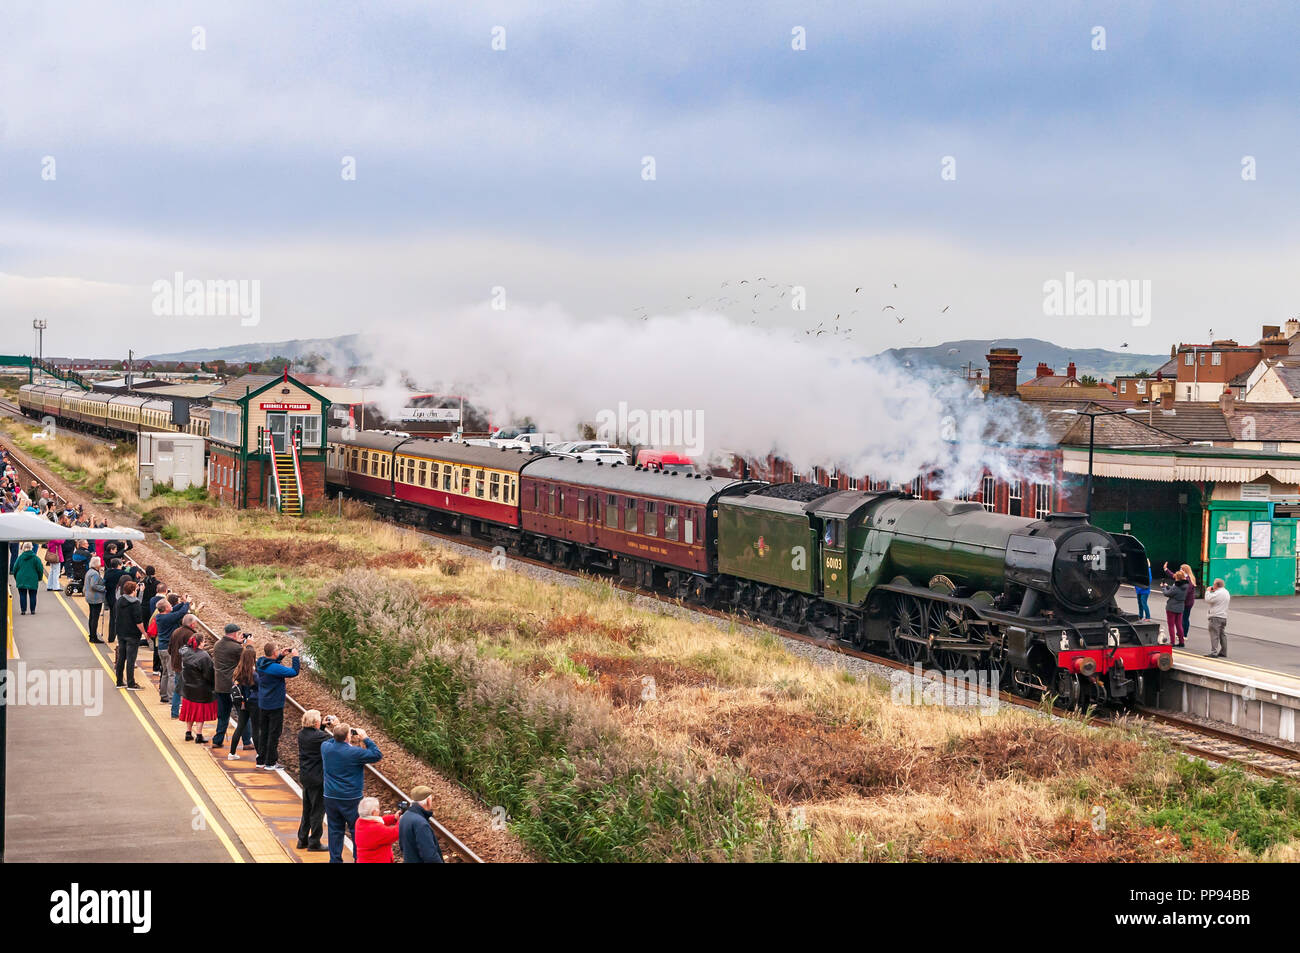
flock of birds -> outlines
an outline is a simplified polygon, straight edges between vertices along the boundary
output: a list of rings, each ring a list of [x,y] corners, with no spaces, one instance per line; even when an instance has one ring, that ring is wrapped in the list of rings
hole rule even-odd
[[[784,306],[789,308],[797,285],[772,281],[765,276],[722,281],[717,290],[708,295],[686,295],[683,301],[663,304],[656,310],[661,314],[684,308],[714,310],[731,316],[733,312],[747,308],[751,315],[762,316]],[[802,337],[815,339],[827,335],[847,340],[851,338],[855,329],[848,326],[848,321],[861,313],[863,308],[855,308],[846,312],[836,312],[832,318],[824,318],[815,325],[802,330]],[[896,324],[903,325],[909,318],[893,304],[885,304],[880,313],[891,312]],[[646,305],[638,305],[631,310],[642,321],[648,320],[650,312]],[[860,295],[866,286],[859,286],[853,289],[853,295]],[[748,324],[757,325],[760,317],[751,317]],[[946,305],[937,313],[946,314],[950,306]],[[891,282],[891,290],[898,290],[898,282]],[[922,339],[918,337],[911,346],[919,345]],[[802,338],[796,333],[795,342]]]

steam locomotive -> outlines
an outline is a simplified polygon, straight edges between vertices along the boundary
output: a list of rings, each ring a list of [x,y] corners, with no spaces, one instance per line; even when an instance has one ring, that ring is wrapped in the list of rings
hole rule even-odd
[[[782,484],[670,472],[376,432],[331,430],[326,482],[330,489],[370,501],[381,516],[478,538],[561,566],[611,573],[639,586],[704,606],[737,609],[757,619],[887,653],[903,661],[991,672],[1003,687],[1023,695],[1054,694],[1066,706],[1147,701],[1172,665],[1172,646],[1158,624],[1120,612],[1114,598],[1122,582],[1146,580],[1146,555],[1137,538],[1100,531],[1076,513],[1052,513],[1042,520],[989,513],[976,503],[920,500],[898,491],[838,491],[807,483]]]

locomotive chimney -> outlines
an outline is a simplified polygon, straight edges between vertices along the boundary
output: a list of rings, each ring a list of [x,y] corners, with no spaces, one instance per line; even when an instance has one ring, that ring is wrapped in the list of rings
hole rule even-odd
[[[989,366],[988,395],[1018,398],[1017,379],[1017,371],[1021,356],[1016,348],[992,348],[986,356]]]

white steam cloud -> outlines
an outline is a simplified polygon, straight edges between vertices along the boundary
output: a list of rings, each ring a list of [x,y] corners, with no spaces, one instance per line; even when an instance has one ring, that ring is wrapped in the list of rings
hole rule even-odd
[[[1045,440],[1036,414],[1016,401],[983,398],[977,389],[950,374],[907,367],[883,358],[855,359],[831,342],[796,331],[737,325],[721,315],[699,312],[637,320],[618,318],[582,322],[556,308],[511,308],[500,312],[484,306],[435,323],[419,341],[367,335],[373,366],[390,369],[377,399],[388,416],[396,420],[406,392],[398,383],[403,373],[440,394],[461,394],[503,426],[528,416],[543,430],[578,439],[581,426],[618,413],[670,416],[698,421],[703,452],[727,451],[758,460],[773,452],[805,473],[815,464],[848,475],[905,484],[919,473],[941,470],[940,490],[948,495],[973,488],[986,470],[1002,480],[1035,480],[1022,455],[1009,453],[999,445],[1042,445]]]

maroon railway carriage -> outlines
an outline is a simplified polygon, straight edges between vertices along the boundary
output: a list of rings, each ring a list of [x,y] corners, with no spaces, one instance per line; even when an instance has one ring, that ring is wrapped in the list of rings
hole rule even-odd
[[[513,543],[515,534],[501,535],[501,528],[518,528],[518,490],[520,469],[535,456],[523,452],[374,431],[347,431],[336,428],[330,430],[326,482],[372,501],[378,514],[429,527],[437,527]]]
[[[725,493],[740,492],[757,484],[723,477],[700,477],[544,455],[529,462],[522,470],[520,492],[520,526],[524,533],[524,548],[549,561],[608,569],[639,585],[689,595],[693,587],[704,587],[716,571],[717,531],[716,498]]]

